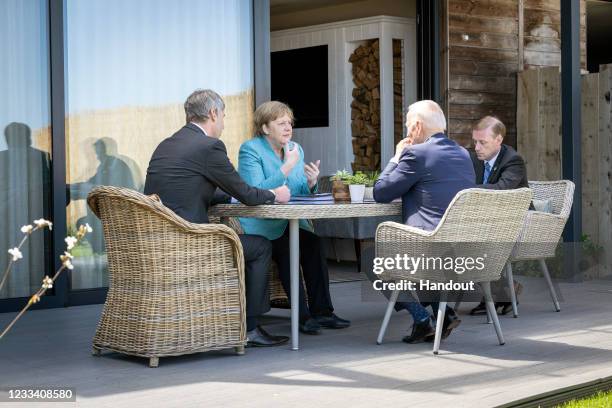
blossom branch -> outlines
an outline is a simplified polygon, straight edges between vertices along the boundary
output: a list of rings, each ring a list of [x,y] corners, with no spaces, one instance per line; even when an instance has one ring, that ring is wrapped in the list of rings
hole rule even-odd
[[[39,302],[42,296],[46,294],[47,290],[52,288],[55,282],[64,270],[68,269],[72,270],[74,267],[72,263],[73,255],[69,251],[84,238],[86,234],[92,232],[92,228],[87,224],[85,225],[81,225],[75,237],[67,237],[65,240],[67,244],[68,251],[66,251],[59,257],[62,262],[62,265],[51,278],[47,276],[43,279],[41,287],[30,298],[27,303],[18,314],[0,334],[0,341],[7,333],[21,317],[32,305]]]

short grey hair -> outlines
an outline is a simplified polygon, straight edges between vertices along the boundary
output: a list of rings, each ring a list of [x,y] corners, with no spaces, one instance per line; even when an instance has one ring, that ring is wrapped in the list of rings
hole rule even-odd
[[[196,89],[187,99],[184,104],[187,123],[194,121],[201,122],[206,122],[210,117],[210,112],[214,110],[218,112],[225,110],[225,103],[219,94],[212,90],[208,89]]]
[[[422,122],[424,128],[431,131],[438,132],[442,132],[446,131],[446,121],[444,113],[438,104],[431,100],[422,100],[409,105],[407,116],[412,116],[416,119]]]

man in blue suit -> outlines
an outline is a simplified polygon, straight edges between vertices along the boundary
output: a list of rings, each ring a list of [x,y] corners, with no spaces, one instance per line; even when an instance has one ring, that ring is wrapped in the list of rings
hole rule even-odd
[[[425,99],[411,105],[406,116],[407,138],[398,143],[395,154],[374,185],[374,197],[377,202],[388,202],[401,197],[402,201],[402,220],[407,225],[430,231],[436,228],[451,201],[460,190],[475,187],[475,173],[468,151],[445,136],[446,120],[443,112],[437,103]],[[410,343],[418,343],[432,339],[435,333],[429,313],[422,304],[414,302],[396,302],[396,310],[407,309],[415,320],[411,335],[404,337],[403,341]],[[455,327],[460,323],[452,309],[448,308],[445,317],[442,337],[446,338]],[[433,303],[434,312],[437,305]]]

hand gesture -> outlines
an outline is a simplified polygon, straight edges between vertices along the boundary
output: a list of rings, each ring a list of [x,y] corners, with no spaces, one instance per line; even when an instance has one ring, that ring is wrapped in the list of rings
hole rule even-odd
[[[315,163],[305,164],[304,168],[304,172],[306,176],[309,188],[311,189],[317,184],[319,173],[320,160],[317,160]]]
[[[293,144],[293,149],[290,150],[289,147],[292,144],[290,143],[284,147],[284,163],[281,168],[286,177],[288,176],[294,166],[298,163],[300,159],[300,155],[299,150],[295,144]]]

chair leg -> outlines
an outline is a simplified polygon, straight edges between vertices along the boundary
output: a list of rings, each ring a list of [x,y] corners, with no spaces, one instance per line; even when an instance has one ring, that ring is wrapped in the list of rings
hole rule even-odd
[[[544,276],[547,282],[555,309],[558,312],[560,312],[560,307],[556,292],[555,291],[549,272],[546,264],[544,259],[539,259],[539,262]]]
[[[485,303],[490,316],[493,322],[494,326],[500,345],[504,345],[505,342],[497,314],[494,304],[491,291],[490,282],[482,282],[481,284],[483,288],[485,295]]]
[[[94,346],[92,348],[92,355],[95,356],[101,356],[101,348]]]
[[[401,290],[397,289],[392,292],[389,300],[380,330],[378,335],[377,342],[378,345],[382,344],[383,338],[385,334],[395,304],[399,295],[400,291]]]
[[[464,293],[464,291],[460,291],[458,295],[457,300],[454,305],[453,309],[456,313],[457,312],[460,305],[461,304]]]
[[[440,301],[438,311],[436,325],[436,329],[434,341],[433,354],[438,355],[439,349],[441,338],[446,307],[447,301]]]
[[[491,316],[491,314],[488,307],[486,307],[486,302],[485,300],[486,318],[486,324],[492,324],[493,322]],[[496,310],[494,306],[494,313],[496,313]]]
[[[337,243],[336,238],[331,238],[332,247],[334,252],[334,255],[336,259],[336,262],[339,263],[340,261],[340,259],[338,255]]]
[[[154,368],[158,367],[159,365],[159,358],[157,357],[151,357],[149,360],[149,367]]]
[[[507,280],[509,287],[510,292],[513,311],[513,317],[516,318],[518,317],[518,308],[516,295],[514,285],[513,273],[511,263],[508,261],[506,264],[506,274]]]
[[[244,355],[245,353],[245,347],[243,346],[238,346],[234,348],[237,355]]]

